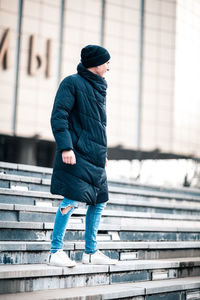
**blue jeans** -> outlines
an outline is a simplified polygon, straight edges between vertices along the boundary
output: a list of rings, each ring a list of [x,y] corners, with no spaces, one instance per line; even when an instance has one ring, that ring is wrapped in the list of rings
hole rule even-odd
[[[74,210],[74,209],[78,207],[78,202],[70,199],[64,198],[58,209],[56,214],[53,232],[52,236],[51,247],[51,252],[54,253],[63,248],[63,241],[68,221]],[[85,253],[90,254],[97,252],[97,234],[100,221],[103,209],[106,205],[106,202],[103,203],[101,203],[94,205],[89,205],[87,209],[85,224]],[[61,209],[67,207],[69,206],[72,208],[65,214],[62,213]]]

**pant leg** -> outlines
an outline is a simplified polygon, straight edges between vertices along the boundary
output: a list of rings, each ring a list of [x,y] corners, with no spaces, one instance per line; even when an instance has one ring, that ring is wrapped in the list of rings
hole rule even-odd
[[[65,198],[64,198],[57,211],[55,219],[53,232],[52,235],[51,248],[51,252],[54,253],[63,248],[63,239],[65,234],[66,228],[68,221],[74,210],[74,209],[78,207],[78,202],[76,201]],[[62,213],[61,209],[64,208],[69,207],[67,206],[71,206],[71,209],[65,214]]]
[[[106,202],[102,203],[101,203],[94,205],[89,205],[87,210],[85,224],[85,253],[90,254],[95,253],[97,250],[97,234],[101,218],[102,212],[106,205]]]

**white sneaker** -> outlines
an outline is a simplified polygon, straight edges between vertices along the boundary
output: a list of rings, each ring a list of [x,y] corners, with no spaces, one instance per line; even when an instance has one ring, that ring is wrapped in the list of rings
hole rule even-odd
[[[48,265],[64,267],[74,267],[76,266],[76,262],[71,260],[63,250],[59,250],[55,253],[51,253],[49,256],[48,261]]]
[[[105,265],[103,264],[110,265],[110,264],[114,265],[118,263],[118,260],[114,259],[110,259],[109,257],[105,255],[100,251],[99,250],[93,254],[89,254],[83,253],[82,262],[84,264],[90,264]]]

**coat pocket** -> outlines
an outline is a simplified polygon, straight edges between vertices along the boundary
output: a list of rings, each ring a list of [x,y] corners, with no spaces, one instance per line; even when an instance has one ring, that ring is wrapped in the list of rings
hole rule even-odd
[[[87,132],[84,130],[83,130],[79,139],[76,146],[78,152],[88,161],[94,164],[103,168],[105,167],[105,163],[107,150],[105,146],[102,145],[91,140],[88,136]]]

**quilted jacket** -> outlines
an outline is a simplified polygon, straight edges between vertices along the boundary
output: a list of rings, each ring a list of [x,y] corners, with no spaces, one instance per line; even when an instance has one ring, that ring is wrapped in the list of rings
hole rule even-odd
[[[51,117],[51,126],[56,141],[57,147],[54,163],[53,172],[51,180],[51,193],[61,195],[70,199],[93,205],[97,203],[108,201],[108,193],[107,180],[105,166],[107,151],[106,122],[106,111],[105,109],[107,84],[105,79],[91,72],[80,63],[77,68],[78,73],[67,77],[60,83],[55,99]],[[63,163],[62,158],[62,151],[71,149],[74,151],[76,158],[76,164],[72,165]]]

